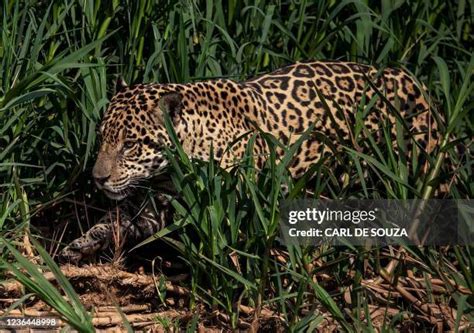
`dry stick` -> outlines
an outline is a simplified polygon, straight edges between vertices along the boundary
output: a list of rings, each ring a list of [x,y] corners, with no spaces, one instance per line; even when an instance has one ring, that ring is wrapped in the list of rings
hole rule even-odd
[[[143,312],[147,312],[151,310],[151,309],[150,305],[146,304],[131,304],[133,305],[129,305],[121,307],[120,306],[120,310],[124,313]],[[97,313],[98,312],[116,312],[117,308],[114,306],[103,306],[95,309]]]
[[[156,318],[161,317],[165,317],[169,319],[174,319],[178,317],[185,317],[188,315],[184,312],[180,312],[175,310],[168,311],[142,314],[132,314],[126,315],[127,321],[134,326],[145,325],[156,323]],[[108,327],[113,326],[117,326],[123,324],[123,319],[121,315],[116,312],[106,312],[98,311],[92,319],[92,322],[95,327],[100,326],[104,326]],[[41,311],[30,309],[24,310],[12,310],[8,316],[15,317],[29,316],[34,317],[45,317],[52,316],[59,317],[59,314],[55,311]],[[65,322],[59,319],[57,320],[57,326],[65,326]]]
[[[29,237],[29,223],[27,228],[28,228],[27,232],[24,233],[23,242],[23,248],[25,252],[24,253],[27,258],[32,258],[35,256],[32,247]]]
[[[440,322],[439,318],[436,318],[435,313],[433,313],[433,307],[425,303],[424,304],[403,287],[399,284],[393,285],[391,280],[391,276],[386,272],[382,270],[380,274],[388,283],[392,284],[395,289],[406,299],[410,302],[421,312],[426,314],[429,318],[431,323],[439,326]],[[449,309],[453,312],[452,316],[455,317],[455,309]],[[446,319],[447,315],[443,314],[443,319]],[[452,318],[450,318],[452,322]]]
[[[231,322],[231,320],[230,316],[219,311],[214,311],[211,315],[213,316],[211,317],[216,317],[225,322],[228,324],[232,323]],[[237,324],[241,329],[247,329],[247,330],[252,328],[252,324],[250,324],[246,322],[239,318],[238,317]]]
[[[126,315],[128,322],[134,326],[138,323],[138,324],[142,324],[143,322],[152,324],[157,321],[154,320],[159,317],[165,317],[168,319],[174,319],[178,317],[183,316],[183,314],[176,311],[167,311],[165,312],[159,312],[147,314],[134,314]],[[115,326],[123,324],[123,319],[121,315],[109,313],[107,316],[96,317],[92,319],[92,322],[95,327],[100,326]]]
[[[154,290],[154,286],[153,277],[146,275],[135,274],[119,270],[109,265],[99,266],[94,266],[78,267],[69,265],[61,266],[62,273],[69,279],[84,278],[90,278],[107,283],[118,282],[122,285],[134,286],[143,288],[147,287]],[[0,283],[0,293],[2,294],[6,293],[10,294],[16,292],[21,292],[23,286],[17,281]],[[190,292],[186,288],[174,285],[167,281],[165,285],[167,292],[172,294],[182,296],[188,296]],[[48,281],[55,281],[55,276],[50,271],[43,274]]]
[[[85,207],[87,211],[90,208],[99,212],[106,213],[109,211],[106,209],[100,208],[93,205],[87,204],[84,202],[78,201],[73,199],[65,198],[64,201],[66,202],[73,203],[73,204]]]
[[[434,278],[436,279],[431,279],[430,281],[432,285],[441,286],[446,286],[446,282],[448,282],[452,288],[461,293],[466,294],[472,295],[472,291],[471,290],[467,288],[457,284],[454,280],[450,279],[446,279],[446,281],[439,279]],[[426,283],[424,278],[409,278],[423,284],[425,284]],[[447,290],[444,288],[443,288],[443,289]]]
[[[50,311],[42,311],[34,309],[26,309],[22,310],[14,309],[9,312],[8,315],[13,317],[20,316],[42,317],[53,316],[59,316],[59,314],[55,311],[54,310]],[[3,311],[1,314],[0,315],[3,315]]]
[[[387,266],[386,266],[385,270],[390,276],[398,264],[402,259],[405,253],[405,249],[403,247],[399,247],[398,250],[398,257],[391,260]],[[382,276],[381,278],[380,276],[376,278],[374,282],[376,284],[378,284],[382,282]],[[395,247],[391,246],[388,247],[392,250],[395,250]]]
[[[272,311],[264,308],[263,307],[260,311],[260,316],[266,319],[275,318],[277,318],[283,320],[283,317],[278,315]],[[247,315],[249,315],[253,314],[256,309],[253,308],[245,305],[239,305],[239,310]]]
[[[66,224],[62,229],[60,232],[59,230],[55,228],[55,229],[53,232],[53,240],[51,243],[50,251],[49,252],[53,258],[55,258],[60,249],[61,243],[67,229],[68,224],[69,226],[69,221],[67,221]],[[59,232],[60,234],[59,238],[57,241],[53,241],[56,239],[56,236]]]

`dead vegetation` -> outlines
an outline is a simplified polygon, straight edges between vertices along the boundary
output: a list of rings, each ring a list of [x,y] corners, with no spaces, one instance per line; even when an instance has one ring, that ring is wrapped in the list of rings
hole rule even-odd
[[[190,290],[182,285],[183,275],[169,276],[165,281],[158,276],[143,272],[128,272],[110,264],[103,265],[88,265],[81,267],[66,265],[62,266],[61,270],[71,283],[92,316],[92,323],[97,329],[109,331],[125,330],[127,322],[134,330],[177,331],[193,324],[197,330],[231,330],[231,318],[224,312],[211,309],[199,301],[193,309],[189,309]],[[440,299],[448,299],[455,292],[469,296],[473,294],[467,289],[457,285],[455,281],[427,277],[417,277],[412,270],[408,270],[406,276],[393,279],[392,271],[384,269],[379,276],[360,280],[360,286],[370,300],[365,309],[360,310],[360,321],[365,322],[370,321],[375,329],[381,330],[392,318],[402,316],[398,329],[416,333],[421,327],[429,327],[436,332],[454,331],[467,332],[474,328],[466,317],[459,318],[459,326],[456,326],[457,310],[447,302],[439,302]],[[255,308],[237,303],[239,315],[237,325],[239,329],[254,331],[284,331],[285,325],[284,315],[276,312],[271,305],[264,305],[255,321]],[[331,293],[340,293],[343,310],[348,317],[353,316],[353,308],[357,304],[352,298],[354,285],[337,286],[332,283],[330,274],[322,273],[313,275],[314,280],[325,287]],[[33,295],[20,307],[0,315],[42,317],[58,317],[58,313]],[[309,302],[301,307],[301,315],[316,314],[322,317],[318,332],[335,332],[341,329],[340,323],[314,298],[313,303]],[[10,279],[0,284],[0,304],[5,310],[25,294],[24,287],[17,281]],[[287,253],[273,250],[273,258],[283,264],[287,259]],[[45,272],[43,277],[55,284],[55,276],[50,272]],[[416,261],[400,250],[404,263]],[[412,304],[412,311],[403,311],[401,304]],[[321,262],[315,261],[311,269],[321,266]],[[398,264],[388,264],[387,269],[395,269]],[[59,327],[66,326],[65,322],[59,320]]]

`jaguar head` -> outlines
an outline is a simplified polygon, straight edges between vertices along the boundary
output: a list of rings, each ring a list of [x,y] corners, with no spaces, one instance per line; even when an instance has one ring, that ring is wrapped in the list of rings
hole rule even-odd
[[[164,118],[165,113],[169,114],[172,120],[176,116],[181,107],[181,99],[179,93],[173,92],[163,92],[159,87],[139,85],[125,90],[114,96],[100,126],[99,133],[101,140],[99,152],[92,173],[98,188],[104,191],[109,198],[119,200],[125,198],[141,181],[164,172],[168,164],[165,154],[165,147],[171,144],[165,125]]]

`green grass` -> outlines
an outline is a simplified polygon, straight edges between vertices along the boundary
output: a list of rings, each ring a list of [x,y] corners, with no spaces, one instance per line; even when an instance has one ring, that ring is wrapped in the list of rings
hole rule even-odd
[[[64,294],[68,298],[64,298],[59,290],[44,277],[40,266],[36,265],[28,260],[13,246],[0,237],[0,245],[7,248],[14,258],[17,264],[13,264],[5,260],[1,259],[0,264],[7,267],[19,282],[58,312],[58,314],[74,328],[82,332],[95,332],[89,315],[80,301],[72,286],[53,260],[37,241],[33,243],[40,256],[44,259],[45,263],[53,273]],[[21,267],[20,270],[17,266]],[[6,315],[8,316],[8,310]]]
[[[0,236],[20,248],[24,233],[29,231],[38,236],[52,254],[65,227],[63,221],[69,221],[64,240],[70,239],[74,231],[85,229],[100,217],[100,209],[110,205],[104,196],[93,189],[90,173],[97,147],[96,127],[113,93],[116,77],[121,74],[127,82],[187,82],[219,77],[244,79],[298,60],[342,59],[377,65],[404,67],[427,87],[433,102],[433,113],[442,120],[443,141],[436,151],[430,154],[427,177],[421,177],[407,168],[407,162],[390,153],[390,139],[376,145],[365,128],[358,125],[357,145],[370,147],[371,155],[363,155],[351,146],[333,157],[340,165],[337,173],[325,163],[317,164],[310,175],[316,175],[312,192],[331,197],[352,198],[432,198],[440,182],[451,183],[446,197],[456,199],[473,198],[474,186],[472,147],[474,112],[472,74],[474,70],[472,21],[474,5],[468,1],[256,1],[196,1],[108,0],[17,1],[5,0],[0,6]],[[270,307],[283,315],[285,328],[293,331],[310,330],[321,324],[323,317],[314,309],[324,309],[347,330],[372,330],[370,321],[361,319],[374,298],[360,283],[365,278],[380,276],[388,256],[379,248],[288,248],[286,262],[277,261],[270,248],[281,248],[278,238],[278,206],[284,195],[280,185],[287,185],[289,197],[301,197],[305,181],[293,182],[282,166],[271,157],[265,169],[256,175],[250,156],[232,170],[223,171],[213,162],[190,161],[182,154],[169,154],[173,163],[171,174],[182,198],[174,203],[177,213],[174,225],[160,234],[179,250],[191,273],[188,285],[193,292],[189,307],[201,303],[228,313],[235,328],[239,317],[237,303],[259,308]],[[424,265],[400,265],[394,273],[397,278],[406,276],[408,270],[414,270],[416,275],[454,281],[471,292],[469,296],[453,289],[448,296],[425,295],[424,301],[447,303],[472,320],[474,283],[472,247],[454,247],[444,251],[433,248],[407,249],[409,256]],[[1,243],[2,267],[29,267],[16,252],[6,251],[6,243]],[[417,313],[410,303],[395,298],[396,308],[409,313]],[[45,300],[52,291],[44,284],[37,290],[31,284],[29,289]],[[393,332],[401,319],[387,317],[384,328]],[[72,326],[77,321],[76,314],[64,312]],[[344,296],[349,291],[353,304],[347,305]],[[173,229],[185,230],[176,238]],[[270,145],[277,145],[271,138],[267,138]],[[403,119],[395,126],[404,127]],[[338,182],[342,174],[346,182]]]

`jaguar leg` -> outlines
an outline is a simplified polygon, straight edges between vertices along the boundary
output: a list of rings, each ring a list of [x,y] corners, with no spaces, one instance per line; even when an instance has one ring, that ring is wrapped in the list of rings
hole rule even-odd
[[[122,221],[130,220],[130,216],[118,208],[117,211],[112,211],[102,217],[99,221],[80,237],[74,240],[61,251],[59,258],[61,262],[77,263],[83,259],[92,256],[98,252],[106,249],[113,243],[114,233],[114,225],[120,225]]]
[[[59,258],[61,262],[77,263],[84,259],[91,257],[98,253],[110,248],[120,249],[132,246],[151,236],[163,228],[171,219],[172,214],[171,205],[166,196],[158,195],[155,199],[153,203],[149,202],[140,206],[135,206],[130,203],[124,204],[118,207],[117,210],[110,212],[100,219],[99,222],[90,229],[83,235],[73,241],[62,250]]]

